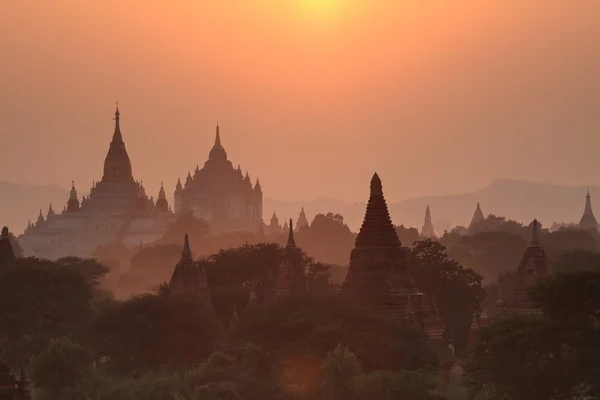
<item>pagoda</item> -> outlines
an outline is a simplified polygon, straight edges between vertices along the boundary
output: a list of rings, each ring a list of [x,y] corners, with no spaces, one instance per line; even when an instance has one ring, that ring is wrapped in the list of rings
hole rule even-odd
[[[501,307],[501,313],[505,315],[527,315],[540,316],[542,312],[531,300],[528,293],[528,289],[544,279],[551,275],[550,265],[547,257],[538,236],[539,232],[539,223],[535,218],[532,223],[532,236],[530,244],[526,250],[516,272],[516,286],[513,293],[506,301],[499,294],[498,306]]]
[[[305,213],[304,207],[302,207],[297,221],[296,224],[296,231],[298,231],[303,228],[309,226],[309,223]]]
[[[480,206],[480,203],[478,202],[474,213],[470,223],[468,227],[469,231],[473,229],[475,225],[484,220],[485,220],[485,218]]]
[[[188,235],[185,233],[182,255],[180,260],[175,267],[169,284],[170,294],[176,296],[181,296],[200,300],[205,308],[212,310],[212,305],[208,289],[206,273],[193,259],[189,243]]]
[[[301,249],[296,246],[294,235],[292,219],[289,219],[289,232],[287,244],[283,251],[283,259],[279,268],[275,293],[275,297],[298,294],[306,292],[304,266],[302,262],[302,256]]]
[[[435,233],[434,228],[432,222],[430,208],[428,204],[426,207],[424,222],[421,233],[421,237],[426,238],[435,238]]]
[[[400,317],[404,315],[409,300],[418,307],[420,307],[422,295],[418,290],[408,271],[406,257],[406,250],[402,247],[390,218],[381,183],[379,176],[375,172],[370,183],[370,194],[363,223],[355,241],[355,246],[351,253],[349,268],[340,292],[350,296],[356,301],[375,308],[390,311],[395,316]]]
[[[579,228],[587,230],[597,230],[598,226],[598,223],[593,213],[591,203],[591,197],[588,189],[586,196],[586,201],[584,211],[579,223]]]

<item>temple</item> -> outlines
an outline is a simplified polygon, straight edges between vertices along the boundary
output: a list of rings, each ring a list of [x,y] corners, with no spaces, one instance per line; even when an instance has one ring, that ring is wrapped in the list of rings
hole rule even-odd
[[[302,262],[302,256],[301,249],[296,246],[292,221],[290,218],[289,223],[289,231],[288,240],[283,252],[283,258],[279,268],[275,293],[275,297],[304,293],[306,289],[305,284],[305,277],[304,266]]]
[[[236,231],[257,232],[262,221],[262,206],[263,194],[259,179],[253,187],[249,174],[243,175],[240,165],[236,169],[228,158],[225,150],[221,143],[220,129],[217,123],[214,144],[204,165],[201,169],[197,166],[193,175],[189,172],[184,185],[178,180],[174,194],[175,202],[175,213],[179,214],[191,211],[194,215],[207,221],[211,228],[211,232],[231,232]]]
[[[88,195],[79,200],[74,181],[62,213],[55,213],[51,205],[44,219],[41,209],[36,224],[29,224],[23,235],[19,239],[25,255],[54,259],[66,256],[90,257],[100,245],[118,242],[130,247],[154,241],[162,237],[168,225],[175,217],[168,205],[162,185],[155,205],[153,198],[147,196],[143,183],[134,180],[131,161],[127,152],[120,125],[120,114],[118,106],[114,116],[115,124],[112,138],[104,162],[102,179],[98,182],[94,182]]]
[[[421,235],[422,238],[435,238],[435,233],[431,218],[430,208],[427,204],[425,213],[424,224],[422,228]]]
[[[296,224],[296,228],[294,228],[298,231],[305,227],[309,226],[309,223],[305,213],[304,207],[302,207],[297,221]]]
[[[516,272],[516,286],[513,293],[508,299],[504,299],[499,295],[498,305],[501,309],[500,311],[502,315],[528,315],[537,316],[543,313],[531,300],[528,293],[528,289],[542,280],[550,276],[551,272],[549,262],[538,236],[539,232],[539,223],[535,218],[531,224],[532,232],[532,236],[530,244],[526,250]]]
[[[169,285],[169,292],[171,295],[191,298],[199,300],[207,310],[212,310],[212,305],[208,289],[206,273],[193,259],[187,233],[184,238],[184,242],[181,259],[175,266]]]
[[[579,228],[587,230],[598,230],[598,223],[593,213],[591,203],[591,197],[588,189],[586,196],[586,201],[584,211],[579,223]]]
[[[472,230],[475,225],[484,220],[485,220],[485,218],[480,206],[480,203],[478,202],[474,213],[470,223],[468,227],[469,230]]]

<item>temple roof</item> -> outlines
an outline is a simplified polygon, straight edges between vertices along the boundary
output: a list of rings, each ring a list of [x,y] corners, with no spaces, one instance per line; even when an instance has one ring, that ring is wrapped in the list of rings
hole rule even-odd
[[[370,195],[366,210],[364,221],[356,238],[355,247],[388,247],[393,248],[402,246],[398,238],[390,217],[385,199],[383,194],[382,183],[376,172],[371,179],[370,188]]]
[[[586,201],[585,205],[584,212],[579,223],[579,228],[584,229],[597,229],[598,223],[593,213],[591,203],[591,197],[588,189],[586,196]]]
[[[434,228],[432,224],[430,208],[428,204],[426,207],[424,222],[421,233],[421,236],[430,238],[435,236],[435,233]]]
[[[132,182],[133,180],[131,161],[126,150],[122,135],[120,129],[120,113],[117,104],[117,108],[115,114],[115,127],[112,140],[104,163],[104,173],[102,181],[125,182]]]
[[[226,152],[221,143],[220,132],[219,124],[217,122],[216,128],[215,141],[213,146],[209,154],[209,161],[227,161],[227,156]]]
[[[289,232],[286,248],[296,248],[296,245],[294,237],[293,224],[291,217],[289,220]]]

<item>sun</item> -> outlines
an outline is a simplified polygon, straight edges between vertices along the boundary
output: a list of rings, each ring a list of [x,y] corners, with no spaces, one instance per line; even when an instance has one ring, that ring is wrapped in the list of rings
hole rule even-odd
[[[316,16],[319,15],[325,16],[334,14],[340,10],[341,4],[343,0],[298,0],[299,4],[303,10],[305,12]]]

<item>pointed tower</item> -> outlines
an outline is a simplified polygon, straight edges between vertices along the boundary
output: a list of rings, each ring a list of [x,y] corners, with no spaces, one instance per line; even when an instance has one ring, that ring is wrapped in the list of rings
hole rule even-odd
[[[591,203],[591,197],[589,191],[589,187],[586,196],[586,201],[585,205],[584,212],[579,223],[579,228],[587,230],[597,230],[598,226],[598,223],[593,213]]]
[[[284,224],[283,229],[282,227],[283,232],[289,231],[289,226],[287,220]]]
[[[220,128],[218,122],[217,123],[216,128],[215,141],[213,146],[209,154],[209,162],[227,162],[227,155],[225,150],[221,143],[220,132]]]
[[[475,225],[480,222],[484,220],[485,218],[480,206],[480,203],[478,202],[474,213],[471,221],[468,228],[470,230],[472,230]]]
[[[212,305],[207,285],[207,280],[205,271],[193,260],[189,242],[188,235],[185,233],[184,244],[181,259],[176,265],[173,272],[169,285],[171,295],[189,297],[200,300],[207,309],[213,311]]]
[[[156,209],[160,212],[169,212],[169,206],[166,198],[166,194],[164,188],[163,182],[161,182],[161,186],[159,190],[158,196],[158,200],[156,202]]]
[[[144,186],[143,187],[143,182],[140,182],[138,192],[138,196],[136,202],[136,211],[141,212],[145,212],[148,201]]]
[[[42,209],[40,209],[39,212],[38,218],[36,222],[36,227],[42,227],[45,223],[45,221],[42,213]]]
[[[539,239],[539,223],[535,218],[532,225],[532,236],[530,244],[526,250],[520,263],[517,269],[516,286],[512,295],[508,300],[506,304],[506,311],[508,314],[527,315],[541,315],[541,310],[535,306],[529,297],[528,292],[528,288],[536,284],[551,275],[550,265],[544,250]]]
[[[257,192],[255,193],[260,193],[262,196],[262,189],[258,178],[257,177],[256,182],[254,188],[254,190]]]
[[[280,233],[282,229],[280,225],[279,226],[279,221],[276,215],[275,211],[274,211],[268,227],[269,233],[273,234]]]
[[[74,181],[72,181],[72,187],[70,191],[69,199],[67,203],[66,212],[70,213],[79,211],[80,205],[74,183]]]
[[[0,239],[0,269],[5,268],[13,263],[16,259],[10,240],[9,230],[5,225],[2,229]]]
[[[306,216],[304,208],[302,206],[296,225],[296,231],[298,231],[303,228],[309,226],[309,223]]]
[[[115,126],[112,141],[111,141],[104,165],[104,174],[101,182],[133,182],[132,168],[130,159],[126,150],[122,135],[120,129],[120,113],[117,104],[117,108],[115,114]]]
[[[356,238],[355,245],[350,257],[350,265],[344,282],[341,289],[342,293],[349,295],[356,301],[374,307],[392,311],[396,314],[403,314],[409,300],[415,303],[411,297],[420,295],[418,290],[408,271],[405,251],[402,247],[390,218],[386,202],[383,193],[382,184],[378,175],[374,173],[370,185],[370,194],[363,223]]]
[[[52,205],[50,202],[49,207],[47,213],[46,220],[49,220],[53,218],[56,214],[53,209]]]
[[[428,204],[426,207],[424,222],[421,233],[421,237],[426,238],[435,238],[435,233],[431,218],[430,208]]]
[[[305,273],[302,261],[302,254],[300,249],[296,246],[293,229],[293,220],[289,219],[289,228],[288,240],[283,252],[283,259],[279,268],[275,293],[275,297],[297,294],[305,292]]]

